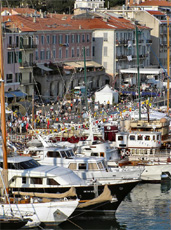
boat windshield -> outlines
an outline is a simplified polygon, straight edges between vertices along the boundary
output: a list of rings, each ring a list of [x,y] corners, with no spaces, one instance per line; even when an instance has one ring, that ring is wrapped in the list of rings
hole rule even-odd
[[[40,165],[38,162],[33,159],[27,161],[16,163],[8,163],[8,168],[11,169],[19,169],[17,170],[29,169],[39,167]]]
[[[67,157],[71,157],[75,155],[74,154],[72,150],[70,150],[66,151],[66,153]]]
[[[36,161],[33,159],[31,159],[31,160],[18,163],[14,163],[15,169],[26,169],[35,168],[41,165]]]

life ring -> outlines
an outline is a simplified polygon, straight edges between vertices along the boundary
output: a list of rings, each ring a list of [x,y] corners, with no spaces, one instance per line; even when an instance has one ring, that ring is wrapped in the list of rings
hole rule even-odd
[[[130,156],[130,152],[127,150],[125,153],[126,156]]]

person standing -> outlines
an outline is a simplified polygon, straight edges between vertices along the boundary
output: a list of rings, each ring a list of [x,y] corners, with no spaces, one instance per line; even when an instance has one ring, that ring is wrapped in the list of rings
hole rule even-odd
[[[110,103],[108,99],[107,103],[107,107],[109,110]]]

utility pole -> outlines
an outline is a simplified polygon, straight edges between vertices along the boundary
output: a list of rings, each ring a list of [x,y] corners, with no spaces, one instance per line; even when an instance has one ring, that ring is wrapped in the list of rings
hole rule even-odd
[[[169,87],[170,71],[170,51],[169,36],[169,16],[167,16],[167,76],[168,74],[167,79],[167,112],[169,115],[169,100],[170,94],[169,89],[170,91]]]

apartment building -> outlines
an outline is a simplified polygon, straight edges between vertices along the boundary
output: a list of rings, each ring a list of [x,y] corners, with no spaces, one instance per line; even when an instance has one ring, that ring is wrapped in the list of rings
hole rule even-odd
[[[150,27],[151,29],[150,33],[152,42],[151,49],[149,50],[150,54],[150,65],[153,65],[162,67],[167,68],[167,15],[164,13],[160,11],[146,10],[125,10],[123,11],[115,11],[115,13],[118,13],[125,18],[128,18],[133,21],[140,24]],[[171,41],[171,28],[169,25],[169,40]],[[148,37],[144,37],[144,39],[149,40]],[[170,26],[171,24],[171,20],[169,20],[169,24]]]
[[[18,87],[24,92],[31,96],[33,94],[33,90],[45,97],[51,97],[62,96],[70,89],[87,81],[88,89],[97,89],[108,83],[110,78],[110,83],[114,86],[119,86],[119,70],[132,67],[136,67],[136,50],[135,25],[131,21],[112,13],[99,14],[95,13],[91,14],[72,15],[46,14],[39,13],[25,9],[19,11],[15,9],[13,12],[6,10],[6,14],[3,16],[5,28],[4,44],[4,50],[7,54],[4,55],[6,61],[8,55],[12,60],[5,63],[6,90],[13,90]],[[150,65],[150,47],[151,43],[150,36],[150,28],[143,26],[137,25],[139,32],[138,38],[139,46],[140,67],[144,67]],[[84,70],[85,64],[84,60],[86,60],[87,79],[85,79]],[[18,37],[19,45],[15,46],[16,33]],[[6,47],[10,45],[13,46],[13,52]],[[10,73],[10,86],[7,78]],[[17,58],[11,58],[11,55],[15,56]],[[17,79],[17,87],[14,86]],[[12,36],[13,38],[5,39]]]
[[[4,38],[5,82],[5,91],[13,90],[18,87],[31,96],[33,93],[33,89],[45,97],[50,97],[62,96],[66,93],[67,89],[71,89],[76,86],[85,82],[84,69],[84,60],[86,60],[87,77],[88,87],[95,89],[101,87],[106,83],[108,83],[108,77],[105,73],[104,68],[99,64],[92,61],[92,34],[93,28],[90,28],[88,21],[89,19],[83,20],[76,16],[50,14],[48,15],[41,15],[34,13],[29,14],[26,8],[24,14],[20,13],[11,14],[11,12],[7,12],[3,17],[5,27],[4,28],[5,34]],[[18,46],[15,45],[15,38],[17,32]],[[10,86],[9,83],[9,73],[10,75]],[[6,48],[10,45],[10,50]],[[18,73],[18,78],[16,77],[16,73]]]
[[[106,71],[112,78],[112,82],[115,87],[120,85],[119,79],[119,75],[120,69],[125,69],[135,67],[137,66],[137,53],[136,44],[135,25],[131,21],[124,18],[116,14],[107,11],[104,15],[104,19],[110,28],[107,29],[101,28],[94,30],[93,35],[93,57],[94,61],[102,64],[106,70]],[[140,66],[145,67],[150,65],[150,51],[151,41],[150,32],[150,28],[143,26],[137,25],[139,31],[138,38],[139,54]]]

